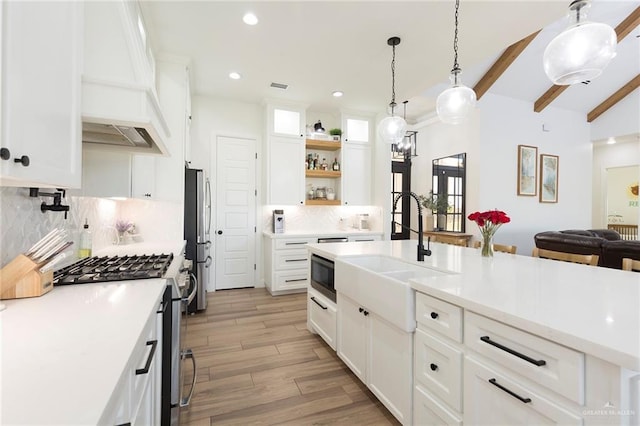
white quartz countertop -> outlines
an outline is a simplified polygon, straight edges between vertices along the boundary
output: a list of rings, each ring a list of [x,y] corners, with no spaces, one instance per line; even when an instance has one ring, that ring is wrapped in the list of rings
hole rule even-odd
[[[640,274],[631,272],[496,252],[493,258],[483,258],[477,249],[435,243],[431,244],[432,255],[421,262],[416,261],[416,240],[353,243],[312,244],[307,247],[314,253],[332,259],[347,256],[378,254],[404,259],[412,263],[453,273],[443,277],[427,277],[410,281],[412,288],[467,309],[632,370],[640,371]]]
[[[7,308],[0,312],[0,424],[57,425],[94,425],[98,423],[127,364],[138,339],[151,314],[157,309],[166,284],[165,279],[145,279],[110,283],[61,286],[40,297],[2,301]]]
[[[112,245],[96,251],[92,254],[95,256],[116,255],[140,255],[163,254],[173,253],[175,257],[180,254],[184,249],[186,242],[183,240],[175,240],[177,241],[144,242],[120,245]]]
[[[379,231],[363,230],[359,230],[354,228],[350,228],[343,231],[331,231],[327,232],[309,231],[299,231],[280,233],[274,233],[270,231],[263,231],[263,235],[273,239],[282,238],[309,237],[324,237],[328,238],[335,237],[358,236],[370,235],[373,236],[382,236],[383,232]]]

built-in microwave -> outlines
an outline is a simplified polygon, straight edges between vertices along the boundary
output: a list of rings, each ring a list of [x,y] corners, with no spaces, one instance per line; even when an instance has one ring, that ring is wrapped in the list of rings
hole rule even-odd
[[[312,288],[313,288],[334,302],[336,302],[336,293],[334,283],[334,262],[314,254],[311,257],[311,278],[310,283]]]

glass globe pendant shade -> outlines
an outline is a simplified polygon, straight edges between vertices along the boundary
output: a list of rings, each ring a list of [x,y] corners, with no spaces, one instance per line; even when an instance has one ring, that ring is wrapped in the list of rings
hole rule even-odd
[[[458,124],[466,120],[474,108],[476,103],[476,95],[474,91],[468,87],[460,84],[458,75],[461,71],[454,69],[450,77],[452,83],[452,87],[448,88],[439,95],[436,102],[436,108],[437,114],[442,122],[450,124]]]
[[[616,54],[617,38],[615,31],[608,25],[590,22],[572,26],[554,38],[546,48],[543,57],[543,64],[545,72],[551,81],[557,85],[570,85],[598,77]]]
[[[389,116],[381,120],[377,129],[379,135],[384,142],[391,144],[400,144],[404,139],[407,128],[407,123],[402,117],[396,116]]]
[[[571,25],[551,41],[546,48],[543,57],[543,64],[545,72],[550,80],[557,85],[568,85],[594,79],[599,76],[611,60],[616,55],[617,35],[611,27],[605,24],[585,21],[590,4],[588,0],[575,0],[569,5]]]

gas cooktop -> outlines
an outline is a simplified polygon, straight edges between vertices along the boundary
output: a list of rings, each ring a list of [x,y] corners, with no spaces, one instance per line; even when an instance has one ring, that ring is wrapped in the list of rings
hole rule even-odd
[[[173,254],[117,256],[91,257],[82,259],[62,269],[55,271],[53,283],[56,286],[62,285],[105,282],[155,278],[162,278],[166,272],[173,259]]]

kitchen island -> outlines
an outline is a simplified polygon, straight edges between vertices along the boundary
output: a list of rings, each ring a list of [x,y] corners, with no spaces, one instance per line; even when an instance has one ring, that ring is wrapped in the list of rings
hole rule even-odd
[[[340,282],[340,264],[358,256],[387,256],[443,274],[416,273],[410,278],[396,284],[408,286],[415,290],[414,306],[417,325],[413,350],[414,399],[413,422],[466,423],[496,423],[514,421],[535,423],[553,420],[567,423],[604,424],[637,424],[640,404],[640,274],[623,271],[500,253],[491,258],[482,258],[478,249],[431,243],[432,255],[423,262],[416,262],[416,240],[345,244],[309,245],[309,252],[336,261],[336,286],[340,302],[340,288],[350,284]],[[505,392],[497,397],[520,404],[512,409],[501,409],[488,399],[497,387],[493,382],[533,397],[518,399]],[[497,340],[502,347],[520,353],[528,353],[539,365],[534,365],[492,344]],[[340,304],[337,303],[337,350],[340,354]],[[479,378],[486,369],[491,377],[483,382]]]

